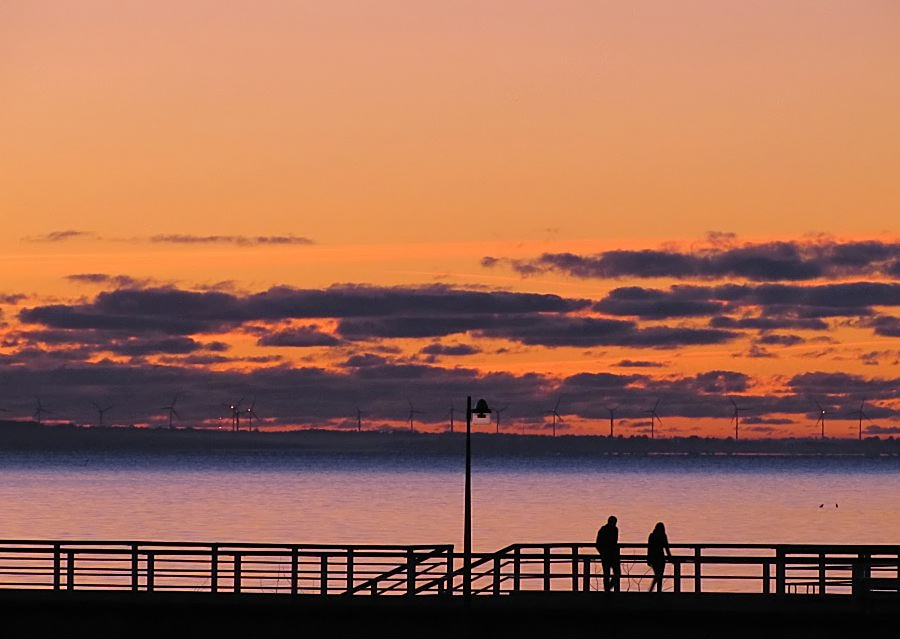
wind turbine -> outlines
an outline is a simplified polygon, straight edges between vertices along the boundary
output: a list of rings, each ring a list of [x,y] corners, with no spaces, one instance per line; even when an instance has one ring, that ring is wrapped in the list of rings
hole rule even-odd
[[[52,411],[48,409],[43,408],[40,398],[36,398],[36,407],[33,415],[34,415],[38,424],[41,424],[42,420],[42,415],[45,413],[52,413]]]
[[[825,437],[825,417],[826,411],[816,400],[816,404],[818,408],[818,417],[815,425],[821,424],[821,438],[824,439]]]
[[[618,407],[616,406],[612,407],[608,407],[604,406],[609,413],[609,423],[610,427],[609,436],[611,439],[614,435],[614,420],[615,412]]]
[[[499,434],[500,430],[500,425],[501,413],[508,408],[508,405],[505,405],[501,408],[494,408],[493,410],[496,415],[496,433]]]
[[[357,432],[361,432],[362,428],[362,417],[363,413],[359,407],[358,406],[356,410]]]
[[[253,430],[253,420],[254,418],[258,420],[259,418],[254,409],[256,401],[255,396],[252,401],[250,406],[246,409],[248,422],[248,430]],[[258,425],[256,429],[258,431]]]
[[[452,433],[454,432],[454,408],[452,400],[449,411],[449,432]]]
[[[739,436],[740,412],[745,409],[738,406],[732,397],[727,397],[733,406],[733,415],[731,419],[734,423],[735,435],[734,434],[735,440],[738,440]]]
[[[103,417],[106,412],[112,409],[112,406],[102,407],[94,401],[91,402],[96,409],[98,413],[98,427],[103,427]]]
[[[409,409],[408,420],[410,431],[414,431],[414,425],[413,423],[414,415],[420,413],[420,411],[414,409],[412,402],[408,399]]]
[[[173,398],[172,402],[168,406],[163,406],[162,409],[168,411],[168,426],[171,430],[173,427],[173,417],[180,417],[175,409],[175,405],[178,398],[178,393]]]
[[[862,425],[863,419],[870,421],[872,421],[864,411],[865,398],[862,399],[859,409],[850,414],[853,415],[858,416],[858,439],[861,440],[862,438]]]
[[[557,401],[553,409],[547,412],[552,415],[552,433],[555,438],[556,432],[557,421],[562,422],[562,419],[558,412],[559,405],[561,400],[561,396]]]
[[[240,422],[240,405],[243,401],[243,396],[235,403],[226,403],[225,406],[231,410],[232,416],[232,427],[233,431],[238,431]]]
[[[661,421],[656,410],[660,402],[658,398],[651,410],[644,411],[650,413],[651,425],[651,439],[654,439],[655,433],[655,423],[659,423],[661,426]]]

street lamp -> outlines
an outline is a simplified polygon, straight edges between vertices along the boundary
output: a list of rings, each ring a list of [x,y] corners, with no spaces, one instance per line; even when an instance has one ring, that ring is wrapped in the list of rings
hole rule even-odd
[[[466,409],[466,440],[465,463],[465,498],[464,521],[464,576],[463,588],[464,594],[467,599],[471,596],[471,570],[472,536],[471,487],[471,423],[480,424],[490,423],[490,416],[491,410],[484,399],[479,399],[473,409],[471,396],[467,396]]]

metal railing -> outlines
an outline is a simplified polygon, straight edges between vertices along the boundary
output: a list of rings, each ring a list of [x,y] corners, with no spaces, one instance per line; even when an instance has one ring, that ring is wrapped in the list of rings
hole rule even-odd
[[[0,542],[0,589],[159,591],[302,594],[367,596],[438,594],[462,594],[464,578],[463,556],[448,545],[383,546],[379,545],[296,545],[122,541],[105,542],[13,540]],[[663,589],[678,593],[736,592],[781,595],[861,594],[876,591],[900,592],[900,546],[844,545],[672,544],[673,556],[667,566]],[[515,544],[491,553],[474,553],[470,570],[473,595],[500,595],[529,591],[558,591],[585,592],[602,590],[601,564],[592,543],[549,543],[545,544]],[[653,574],[646,563],[646,544],[622,544],[622,592],[647,590]]]

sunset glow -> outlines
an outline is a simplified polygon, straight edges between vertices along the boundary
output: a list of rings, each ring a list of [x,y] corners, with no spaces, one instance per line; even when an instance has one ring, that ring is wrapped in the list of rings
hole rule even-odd
[[[0,128],[5,148],[0,157],[0,418],[97,425],[97,405],[110,406],[104,424],[164,427],[177,397],[177,428],[231,426],[230,403],[255,404],[260,430],[308,428],[447,430],[469,395],[491,399],[507,433],[553,434],[553,408],[559,412],[556,434],[605,434],[649,436],[654,405],[661,421],[653,436],[745,437],[820,437],[848,438],[900,434],[900,188],[900,84],[900,4],[884,2],[569,1],[565,2],[236,2],[232,0],[142,3],[81,0],[74,2],[11,2],[0,8]]]

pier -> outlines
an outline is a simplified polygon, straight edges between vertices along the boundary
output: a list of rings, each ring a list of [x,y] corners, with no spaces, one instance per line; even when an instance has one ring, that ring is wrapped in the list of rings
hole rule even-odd
[[[33,631],[76,633],[80,628],[92,636],[119,636],[129,628],[165,628],[166,636],[254,635],[263,630],[274,632],[324,626],[336,637],[359,631],[369,636],[531,636],[539,627],[568,636],[627,636],[721,636],[746,636],[796,626],[823,636],[851,632],[861,624],[900,622],[900,545],[672,544],[673,558],[667,567],[664,593],[648,593],[650,574],[644,544],[622,544],[622,580],[620,593],[603,593],[599,557],[590,543],[515,544],[490,553],[473,553],[468,574],[463,555],[448,545],[385,546],[379,545],[293,545],[124,541],[66,541],[0,540],[0,609],[7,624],[22,624]]]

